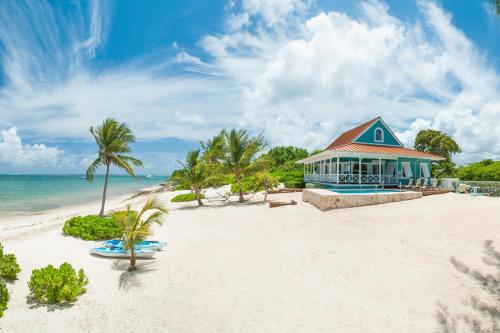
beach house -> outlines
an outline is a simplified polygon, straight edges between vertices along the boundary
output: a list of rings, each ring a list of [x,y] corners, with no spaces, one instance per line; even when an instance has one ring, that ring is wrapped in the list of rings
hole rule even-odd
[[[304,179],[306,183],[316,183],[344,185],[378,185],[391,186],[408,185],[411,179],[412,184],[417,184],[425,179],[430,182],[432,161],[444,160],[443,157],[406,148],[404,146],[387,124],[383,121],[381,117],[377,117],[354,128],[342,134],[321,152],[298,161],[304,165]]]

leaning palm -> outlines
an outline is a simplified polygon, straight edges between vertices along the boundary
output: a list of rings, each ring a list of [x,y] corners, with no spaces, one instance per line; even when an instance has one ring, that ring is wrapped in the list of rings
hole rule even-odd
[[[110,166],[114,165],[124,170],[130,175],[135,176],[134,171],[131,165],[139,166],[143,165],[141,161],[125,154],[131,152],[130,143],[134,142],[135,138],[132,132],[125,123],[119,123],[115,120],[111,118],[107,118],[102,124],[95,129],[91,126],[90,131],[94,138],[98,146],[98,156],[90,165],[87,170],[86,176],[88,181],[92,181],[95,171],[101,166],[105,166],[106,170],[104,184],[101,209],[99,215],[102,217],[104,213],[106,194],[109,176]]]
[[[207,172],[210,177],[214,177],[220,174],[221,170],[221,160],[223,156],[224,150],[224,140],[223,131],[205,142],[200,142],[203,151],[202,158],[206,164]]]
[[[207,178],[206,167],[203,161],[200,156],[200,149],[194,150],[188,152],[186,156],[185,162],[179,161],[177,162],[182,165],[183,169],[173,180],[185,186],[188,186],[192,192],[195,196],[199,206],[203,205],[201,192],[206,182]]]
[[[129,206],[127,206],[126,214],[124,214],[117,222],[123,227],[123,234],[122,238],[124,245],[124,249],[130,251],[130,266],[129,270],[136,270],[136,262],[135,245],[137,242],[144,241],[148,236],[152,235],[151,224],[157,224],[161,225],[161,217],[168,212],[167,210],[156,197],[149,198],[143,207],[137,214],[133,214]],[[143,220],[146,214],[147,213],[153,211],[148,217]]]
[[[243,191],[241,183],[243,177],[252,173],[256,172],[272,163],[269,159],[256,159],[256,155],[264,149],[266,145],[265,138],[261,135],[254,137],[250,137],[246,130],[237,130],[233,129],[229,131],[223,130],[224,144],[224,151],[223,160],[227,169],[231,171],[234,174],[239,194],[239,202],[244,203]]]

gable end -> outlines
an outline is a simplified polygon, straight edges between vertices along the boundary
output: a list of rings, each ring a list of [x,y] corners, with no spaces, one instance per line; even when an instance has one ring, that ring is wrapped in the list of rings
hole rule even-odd
[[[379,145],[398,147],[403,147],[403,144],[399,140],[394,133],[380,117],[376,122],[373,123],[369,126],[355,138],[354,137],[353,143]]]

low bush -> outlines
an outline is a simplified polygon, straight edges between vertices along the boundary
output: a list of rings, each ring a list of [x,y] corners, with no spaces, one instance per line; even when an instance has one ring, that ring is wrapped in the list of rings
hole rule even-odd
[[[125,211],[119,211],[114,213],[113,213],[111,217],[101,217],[94,215],[80,216],[74,217],[66,221],[63,227],[63,234],[68,235],[86,240],[101,240],[122,237],[123,229],[117,221],[128,213]],[[132,210],[132,214],[136,214],[138,213]]]
[[[197,200],[195,194],[193,193],[188,193],[184,194],[179,194],[172,198],[171,201],[172,202],[186,202],[193,201]],[[204,199],[205,198],[203,194],[201,194],[200,197],[200,199]]]
[[[17,262],[16,256],[13,254],[3,254],[3,247],[0,243],[0,278],[12,281],[17,279],[18,274],[21,270]]]
[[[0,281],[0,317],[2,317],[4,312],[7,308],[7,305],[9,301],[9,293],[7,288],[4,282],[2,281]]]
[[[284,183],[285,188],[293,189],[294,188],[304,188],[305,186],[305,184],[302,180],[301,182],[289,181]]]
[[[86,293],[85,287],[88,283],[88,279],[82,269],[77,273],[70,263],[63,263],[59,268],[49,265],[43,268],[33,270],[30,280],[28,284],[30,292],[29,296],[39,303],[58,304],[75,302],[79,295]]]

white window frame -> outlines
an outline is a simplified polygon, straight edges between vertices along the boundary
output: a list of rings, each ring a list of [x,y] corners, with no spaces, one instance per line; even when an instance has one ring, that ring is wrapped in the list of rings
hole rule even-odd
[[[384,132],[382,128],[381,127],[377,127],[374,132],[374,142],[380,143],[384,142]],[[380,131],[381,133],[381,139],[379,140],[377,140],[377,132]]]
[[[425,178],[430,178],[431,176],[428,163],[422,162],[420,163],[420,168],[421,175],[422,177],[422,173]],[[425,165],[425,169],[424,167]]]
[[[403,178],[413,178],[413,172],[411,168],[411,163],[409,162],[402,162],[401,166],[402,168],[402,174]],[[404,167],[407,166],[407,168]]]

